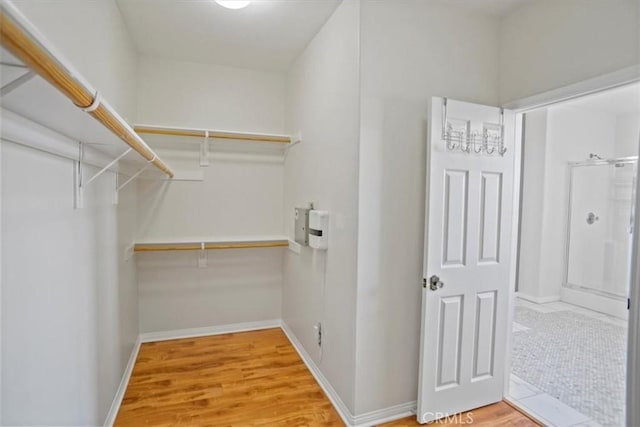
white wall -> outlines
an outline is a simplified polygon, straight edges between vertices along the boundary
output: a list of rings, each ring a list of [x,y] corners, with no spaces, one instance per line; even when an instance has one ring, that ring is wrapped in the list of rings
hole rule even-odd
[[[498,96],[498,19],[437,2],[396,1],[391,2],[362,2],[361,52],[361,125],[359,199],[358,284],[357,320],[356,410],[358,414],[416,400],[418,372],[421,282],[423,261],[427,126],[431,96],[445,96],[460,100],[496,105]]]
[[[202,64],[154,58],[143,56],[139,58],[138,110],[137,123],[152,124],[272,133],[280,133],[284,132],[285,88],[285,77],[283,73],[254,70],[209,64]]]
[[[502,20],[500,39],[500,102],[505,103],[635,65],[640,62],[640,18],[639,14],[640,2],[636,0],[618,0],[614,1],[600,0],[536,0],[525,3]]]
[[[102,425],[138,333],[134,264],[122,261],[123,249],[133,241],[135,206],[132,202],[136,190],[128,189],[121,194],[121,203],[117,208],[111,204],[113,183],[109,175],[99,178],[86,194],[86,209],[73,210],[73,170],[71,162],[2,142],[2,293],[2,388],[3,424]],[[19,8],[108,101],[127,118],[135,114],[136,55],[114,1],[89,2],[68,0],[49,2],[27,0],[15,2]],[[86,173],[96,172],[92,167]]]
[[[285,229],[293,237],[294,207],[300,203],[313,201],[316,208],[330,211],[329,250],[325,253],[303,248],[300,254],[288,252],[285,258],[283,306],[283,318],[337,392],[350,411],[354,412],[355,334],[357,222],[358,212],[359,71],[359,0],[344,0],[329,20],[294,63],[288,74],[287,127],[292,132],[302,131],[303,142],[292,148],[285,162],[285,194],[284,207]],[[320,321],[324,326],[322,353],[317,347],[313,325]]]
[[[522,172],[522,195],[521,206],[519,246],[517,290],[521,294],[535,297],[539,297],[541,293],[540,287],[546,276],[545,272],[540,270],[540,259],[542,255],[540,233],[543,222],[545,167],[547,152],[547,109],[542,109],[525,114],[524,137]],[[551,291],[554,298],[558,293]]]
[[[122,261],[125,246],[133,240],[132,226],[135,218],[134,191],[123,192],[119,207],[112,206],[113,181],[109,174],[100,177],[86,193],[84,210],[73,210],[73,162],[2,142],[3,254],[3,359],[3,424],[93,425],[102,423],[109,407],[138,333],[136,309],[135,274],[133,264]],[[88,173],[96,173],[96,168],[89,168]]]
[[[540,300],[559,299],[562,285],[565,279],[566,246],[569,187],[568,162],[586,160],[591,152],[606,158],[613,157],[615,152],[616,116],[611,113],[592,111],[565,106],[550,107],[546,113],[538,112],[527,115],[525,142],[523,188],[523,209],[519,282],[519,293]],[[608,194],[605,188],[601,205],[607,205]],[[602,262],[596,258],[592,264],[602,266]],[[539,250],[539,255],[530,253]],[[541,155],[537,150],[545,150]],[[599,179],[594,184],[600,184]]]
[[[155,332],[276,319],[281,319],[282,260],[284,248],[267,248],[263,249],[217,250],[207,252],[207,268],[197,268],[198,253],[194,252],[147,253],[137,255],[140,327],[141,332]]]
[[[199,150],[198,144],[187,144],[181,148],[177,145],[172,149],[158,149],[158,154],[177,170],[200,171],[204,174],[204,181],[166,181],[142,179],[138,181],[139,194],[138,240],[142,242],[157,241],[163,242],[181,241],[202,241],[208,238],[283,235],[282,201],[283,197],[283,168],[282,157],[237,155],[229,158],[215,156],[215,143],[211,143],[210,165],[201,169],[197,157]]]
[[[615,153],[615,157],[625,157],[638,155],[638,148],[640,137],[640,120],[637,113],[631,112],[630,113],[620,114],[616,116]]]
[[[283,235],[283,155],[263,153],[220,152],[219,143],[211,142],[210,166],[201,169],[199,165],[199,145],[185,142],[170,144],[148,138],[149,143],[176,170],[204,172],[204,182],[174,182],[151,180],[138,180],[138,219],[137,240],[146,242],[205,241],[217,238]],[[197,268],[198,253],[149,253],[136,255],[138,271],[140,332],[153,332],[281,318],[281,301],[283,248],[207,251],[208,267]],[[142,57],[139,64],[138,115],[139,123],[256,132],[283,133],[284,127],[285,77],[283,73],[260,71]],[[240,142],[231,142],[224,145],[242,149],[245,145]]]

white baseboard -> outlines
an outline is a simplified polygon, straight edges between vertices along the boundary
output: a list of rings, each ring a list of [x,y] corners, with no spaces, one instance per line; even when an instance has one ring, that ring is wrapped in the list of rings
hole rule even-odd
[[[104,426],[108,427],[112,427],[114,423],[123,399],[139,352],[141,344],[141,340],[139,336],[135,343],[120,383],[104,423]]]
[[[416,410],[416,401],[409,402],[354,416],[342,400],[330,383],[298,340],[293,332],[284,321],[281,321],[281,328],[303,361],[331,402],[345,424],[349,427],[369,427],[407,417],[415,414]]]
[[[515,399],[509,396],[504,396],[503,400],[510,406],[515,408],[518,411],[522,413],[532,420],[541,425],[548,425],[550,422],[544,422],[538,415],[533,413],[530,409],[522,405]]]
[[[616,299],[605,296],[594,294],[590,292],[571,288],[563,287],[562,291],[562,301],[598,312],[621,319],[628,320],[627,300],[622,298]]]
[[[361,427],[369,427],[416,415],[417,401],[412,401],[401,404],[386,408],[385,408],[354,416],[354,426]]]
[[[281,328],[311,373],[325,393],[344,422],[348,426],[353,426],[354,424],[353,416],[338,394],[323,374],[298,340],[293,332],[284,321],[281,321]]]
[[[542,304],[554,302],[562,300],[560,295],[540,297],[533,296],[519,292],[514,293],[518,298],[538,304]]]
[[[281,328],[311,373],[327,396],[347,427],[368,427],[410,416],[415,415],[416,407],[416,401],[409,402],[354,416],[296,337],[292,330],[281,319],[274,319],[265,321],[249,322],[216,326],[147,333],[140,334],[137,340],[108,414],[104,426],[111,427],[114,423],[125,393],[142,343],[162,341],[177,339],[208,336],[274,328]]]
[[[143,333],[139,335],[142,343],[162,341],[178,339],[217,335],[231,333],[241,332],[265,329],[276,328],[280,327],[281,323],[280,319],[273,319],[271,320],[257,321],[207,327],[193,328],[167,331]]]

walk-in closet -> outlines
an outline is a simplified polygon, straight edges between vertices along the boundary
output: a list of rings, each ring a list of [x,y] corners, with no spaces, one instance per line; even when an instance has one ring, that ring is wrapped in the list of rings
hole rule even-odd
[[[545,147],[536,149],[534,119],[557,103],[616,89],[626,93],[624,123],[609,128],[625,130],[626,156],[637,157],[640,93],[632,91],[640,81],[640,2],[629,0],[0,0],[0,425],[14,426],[412,426],[429,423],[492,425],[565,425],[552,404],[526,406],[511,371],[533,384],[546,364],[517,360],[532,341],[527,332],[555,299],[526,300],[526,287],[566,288],[553,274],[542,284],[534,228],[530,183],[548,166],[534,154],[563,152],[561,138],[545,138]],[[640,340],[638,234],[620,229],[623,246],[608,258],[619,267],[615,312],[624,323],[625,359],[627,390],[617,387],[617,413],[605,418],[633,426],[640,414],[632,404],[640,394]],[[637,174],[627,174],[624,212],[635,212]],[[562,158],[562,166],[579,160],[591,165],[579,140],[570,140],[579,158]],[[542,218],[559,218],[561,209],[545,200]],[[573,390],[575,383],[543,390],[554,400],[553,390]],[[574,222],[590,233],[578,208]],[[624,223],[638,230],[639,214]],[[606,111],[619,111],[617,101],[609,100]],[[582,312],[567,309],[567,323]],[[587,412],[586,422],[605,419]],[[596,300],[588,310],[601,312]]]

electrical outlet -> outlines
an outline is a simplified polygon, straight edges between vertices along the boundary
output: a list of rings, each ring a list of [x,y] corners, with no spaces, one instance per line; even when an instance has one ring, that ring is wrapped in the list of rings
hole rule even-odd
[[[314,330],[316,335],[317,343],[318,347],[322,347],[322,335],[323,333],[322,326],[321,322],[319,322],[315,325],[314,326]]]

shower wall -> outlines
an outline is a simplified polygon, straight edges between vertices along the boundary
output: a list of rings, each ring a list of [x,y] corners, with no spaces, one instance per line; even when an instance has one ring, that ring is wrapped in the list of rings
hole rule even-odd
[[[628,113],[616,115],[616,134],[614,152],[614,157],[637,156],[639,152],[640,117],[638,113]]]
[[[636,167],[634,163],[621,163],[615,164],[576,165],[571,168],[570,203],[566,286],[586,290],[614,298],[626,298],[628,293],[628,284],[631,214],[632,201]]]
[[[569,162],[586,160],[591,152],[607,158],[637,155],[639,126],[637,116],[630,114],[620,114],[576,108],[572,106],[556,106],[526,114],[525,137],[523,156],[523,196],[520,243],[520,258],[517,289],[520,297],[539,303],[560,300],[567,293],[563,287],[566,277],[566,265],[569,189]],[[590,185],[592,193],[606,197],[604,188],[597,191],[598,184],[594,182]],[[602,256],[594,251],[593,256]]]

